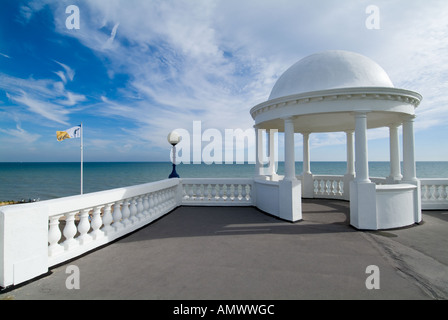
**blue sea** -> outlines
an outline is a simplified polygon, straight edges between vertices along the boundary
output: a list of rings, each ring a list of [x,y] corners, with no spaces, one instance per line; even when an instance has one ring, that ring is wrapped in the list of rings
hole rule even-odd
[[[12,200],[16,201],[34,199],[44,200],[80,194],[80,163],[27,163],[0,163],[0,201]],[[172,164],[168,162],[85,162],[83,167],[84,177],[83,188],[85,193],[100,191],[115,188],[140,184],[166,179],[172,171]],[[252,177],[256,168],[253,164],[215,164],[211,165],[203,164],[181,164],[177,166],[177,171],[180,177]],[[417,162],[417,177],[422,178],[448,178],[448,162]],[[311,170],[314,174],[331,175],[343,175],[346,171],[346,162],[311,162]],[[389,162],[369,162],[370,177],[385,177],[389,175]],[[302,162],[296,162],[296,173],[300,174],[302,170]],[[284,174],[283,162],[279,162],[278,174]]]

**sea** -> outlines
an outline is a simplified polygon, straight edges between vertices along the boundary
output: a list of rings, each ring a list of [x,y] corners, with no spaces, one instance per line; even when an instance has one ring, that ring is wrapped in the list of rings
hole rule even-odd
[[[37,163],[27,162],[0,162],[0,201],[15,201],[46,200],[80,194],[80,162],[71,163],[41,162]],[[167,179],[172,169],[172,164],[168,162],[83,162],[83,192],[87,193],[140,184]],[[176,166],[176,170],[180,177],[188,178],[213,177],[217,178],[230,177],[248,178],[253,176],[255,171],[255,164],[181,164]],[[416,162],[417,178],[448,178],[448,162]],[[347,167],[345,162],[311,162],[311,170],[313,174],[330,175],[344,175]],[[369,172],[371,177],[387,177],[390,172],[389,162],[369,162]],[[284,174],[284,163],[279,161],[277,173]],[[301,174],[303,162],[296,162],[296,173]]]

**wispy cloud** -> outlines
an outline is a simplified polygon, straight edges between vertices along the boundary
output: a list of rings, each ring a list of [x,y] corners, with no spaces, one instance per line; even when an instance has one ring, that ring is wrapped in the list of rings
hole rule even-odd
[[[68,91],[65,87],[67,80],[73,81],[75,73],[73,69],[66,65],[56,61],[54,61],[64,69],[64,71],[56,71],[54,72],[63,82],[52,79],[38,79],[30,78],[24,79],[0,73],[0,89],[5,90],[7,97],[12,101],[26,107],[31,112],[51,121],[63,124],[68,124],[69,115],[76,110],[67,108],[75,105],[79,102],[85,101],[86,97],[82,94],[79,94]]]
[[[133,1],[131,6],[128,0],[103,1],[87,0],[80,3],[82,25],[76,32],[65,27],[65,7],[73,1],[33,0],[21,6],[21,19],[29,22],[35,12],[47,6],[56,13],[54,17],[55,32],[63,37],[74,38],[98,57],[112,81],[116,75],[126,75],[127,80],[112,90],[98,93],[96,104],[91,107],[91,113],[110,119],[122,118],[132,121],[134,127],[125,129],[131,140],[145,139],[156,147],[166,145],[166,133],[175,128],[190,128],[192,121],[201,120],[204,128],[250,128],[254,124],[248,112],[251,107],[266,100],[276,80],[293,63],[309,54],[327,49],[340,49],[358,52],[371,58],[383,66],[396,86],[420,92],[425,97],[417,112],[416,129],[423,130],[436,126],[442,127],[448,115],[448,101],[445,94],[448,81],[448,49],[447,6],[445,0],[419,1],[392,1],[379,0],[374,3],[381,11],[381,30],[367,30],[365,26],[366,8],[371,2],[351,0],[340,2],[330,0],[314,1],[206,0]],[[73,92],[66,89],[75,78],[75,68],[55,60],[59,67],[54,72],[56,79],[21,79],[0,74],[0,87],[7,91],[15,102],[27,106],[28,110],[56,122],[67,123],[73,110],[68,108],[88,99],[83,92]],[[337,134],[312,135],[311,144],[315,147],[345,143],[345,135]],[[370,139],[385,138],[384,130],[369,134]],[[50,102],[55,113],[44,107],[44,102]]]
[[[12,136],[16,138],[21,142],[26,142],[31,144],[41,137],[40,136],[40,135],[27,132],[26,130],[22,129],[20,124],[18,122],[16,125],[16,129],[1,129],[0,127],[0,132],[6,133],[8,135]]]

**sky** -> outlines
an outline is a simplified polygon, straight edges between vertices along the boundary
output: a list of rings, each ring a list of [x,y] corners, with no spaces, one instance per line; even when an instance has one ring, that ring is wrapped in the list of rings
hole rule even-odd
[[[169,161],[170,147],[167,141],[168,132],[179,128],[192,133],[194,123],[200,121],[202,130],[213,129],[224,134],[225,130],[250,129],[254,123],[248,111],[254,106],[267,100],[276,81],[292,64],[311,54],[327,50],[345,50],[360,53],[374,60],[385,69],[396,87],[419,92],[424,97],[416,112],[415,129],[416,161],[448,161],[448,97],[448,2],[444,0],[413,1],[351,0],[137,0],[36,0],[32,1],[0,0],[0,162],[59,161],[80,161],[80,139],[56,140],[56,133],[83,123],[84,161]],[[310,135],[311,161],[346,161],[345,133],[330,133]],[[369,130],[369,161],[387,161],[389,157],[388,129]],[[299,133],[296,137],[296,160],[302,160],[301,138]],[[372,4],[378,9],[372,29],[372,11],[367,10]],[[206,141],[198,147],[206,148]]]

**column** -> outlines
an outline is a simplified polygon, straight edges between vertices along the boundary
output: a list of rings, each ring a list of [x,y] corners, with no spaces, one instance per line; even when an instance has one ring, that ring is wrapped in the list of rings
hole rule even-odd
[[[356,182],[361,183],[370,183],[368,165],[368,159],[367,136],[367,112],[355,112],[355,156]]]
[[[314,198],[314,183],[313,176],[310,169],[310,159],[309,140],[310,132],[303,132],[303,161],[302,184],[302,197],[307,198]]]
[[[292,118],[284,118],[285,138],[284,136],[285,144],[285,175],[284,180],[296,180],[295,173],[295,164],[294,141],[294,124]]]
[[[303,135],[303,174],[311,174],[310,167],[310,160],[309,141],[309,137],[310,133],[306,132],[305,132],[301,134]]]
[[[343,189],[343,198],[346,200],[350,200],[350,182],[354,180],[355,174],[355,166],[354,155],[355,151],[354,146],[354,132],[353,130],[349,130],[347,131],[346,132],[346,144],[347,160],[346,158],[347,164],[347,171],[344,176],[343,181],[344,186]]]
[[[399,124],[393,124],[389,126],[390,140],[390,175],[389,179],[393,181],[397,181],[402,179],[400,163],[400,159],[399,152],[400,154],[398,130]]]
[[[355,175],[355,171],[354,150],[354,131],[350,130],[346,131],[346,135],[347,155],[347,170],[346,174],[354,176]]]
[[[263,133],[262,129],[261,129],[256,126],[254,126],[255,130],[256,148],[256,152],[255,157],[256,155],[255,170],[255,176],[261,176],[262,174],[263,166],[261,162],[263,157],[263,144],[262,133]]]
[[[276,155],[275,148],[275,133],[279,130],[275,129],[270,129],[268,132],[268,143],[269,159],[269,163],[268,172],[267,174],[271,176],[271,178],[276,174],[275,155]]]
[[[414,122],[415,116],[413,115],[406,118],[403,122],[403,181],[417,181],[416,174],[415,158],[414,141]]]

